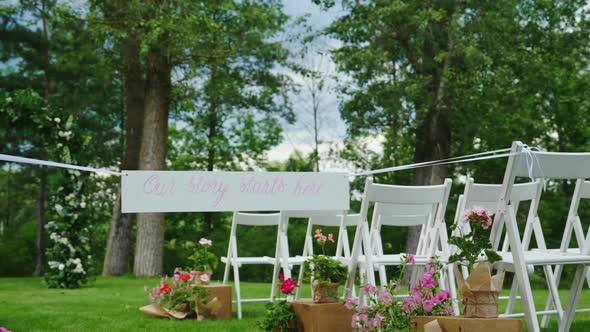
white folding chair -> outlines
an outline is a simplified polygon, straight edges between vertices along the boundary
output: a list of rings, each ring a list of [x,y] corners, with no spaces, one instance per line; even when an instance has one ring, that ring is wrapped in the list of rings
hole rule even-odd
[[[353,226],[355,227],[360,214],[355,214],[339,215],[334,214],[330,215],[319,215],[311,216],[309,219],[306,231],[303,251],[300,257],[303,262],[308,259],[314,254],[313,249],[313,244],[315,241],[313,237],[314,227],[338,227],[338,231],[336,243],[336,250],[333,258],[336,259],[346,258],[350,257],[350,249],[347,228]],[[304,274],[304,265],[301,263],[298,280],[301,284]],[[296,297],[299,300],[301,288],[297,288]]]
[[[383,241],[381,236],[382,226],[395,226],[405,225],[409,219],[419,225],[424,225],[421,230],[421,235],[417,247],[416,254],[424,256],[428,253],[424,251],[429,247],[427,243],[428,236],[425,236],[428,232],[437,209],[437,204],[389,204],[375,203],[374,206],[368,241],[371,245],[372,252],[377,258],[385,255],[383,248]],[[397,265],[402,262],[397,262],[390,264],[386,264],[374,263],[376,269],[379,273],[380,285],[384,286],[388,284],[385,267],[388,265]]]
[[[515,274],[529,331],[540,331],[528,273],[528,266],[543,266],[549,288],[559,319],[559,331],[568,331],[573,320],[577,303],[586,278],[587,266],[590,262],[590,237],[586,238],[579,252],[558,251],[545,249],[525,250],[519,234],[514,207],[511,202],[515,181],[517,177],[549,179],[583,179],[590,178],[590,153],[553,153],[532,151],[519,142],[514,142],[511,151],[511,155],[508,161],[501,192],[496,209],[494,223],[492,227],[491,240],[494,250],[498,250],[505,225],[510,251],[500,251],[503,261],[497,264],[497,268],[512,270]],[[561,306],[555,277],[550,266],[565,264],[578,265],[573,281],[565,312]]]
[[[590,199],[590,181],[585,181],[581,179],[577,179],[569,210],[561,243],[559,251],[577,252],[581,252],[581,247],[579,246],[584,244],[585,237],[578,211],[580,203],[582,199]],[[563,269],[563,265],[557,265],[554,272],[556,284],[559,285],[560,280]],[[554,309],[552,298],[548,297],[545,309],[546,312]],[[547,328],[551,315],[544,315],[541,326]],[[574,233],[578,247],[579,248],[569,248],[572,237],[572,233]],[[581,308],[576,310],[576,312],[589,312],[590,308]],[[590,288],[590,270],[586,274],[586,280]]]
[[[503,186],[499,184],[483,184],[475,183],[472,177],[468,177],[465,187],[464,194],[459,197],[457,211],[455,215],[455,223],[457,226],[452,235],[468,234],[471,230],[469,223],[465,222],[463,216],[463,211],[476,207],[481,207],[491,211],[495,210]],[[530,205],[524,232],[522,239],[522,245],[524,250],[528,250],[532,236],[534,235],[538,247],[546,249],[545,242],[538,214],[538,209],[540,198],[543,188],[543,182],[539,179],[534,182],[518,184],[514,184],[511,199],[511,207],[516,212],[520,204],[525,201],[530,201]],[[506,309],[505,314],[500,316],[513,316],[515,300],[519,298],[517,295],[517,281],[513,280],[511,291],[509,296],[501,296],[500,299],[509,299]],[[504,239],[502,251],[509,251],[508,241]],[[465,277],[468,275],[467,267],[463,267],[462,271]],[[452,246],[450,251],[455,252],[456,247]]]
[[[225,265],[223,284],[227,284],[230,272],[230,266],[233,266],[234,282],[234,286],[236,294],[236,299],[238,319],[242,319],[242,311],[241,304],[248,302],[271,302],[277,293],[276,285],[280,266],[278,260],[279,254],[287,244],[283,242],[284,238],[281,233],[282,231],[280,225],[282,216],[278,213],[261,214],[234,212],[231,227],[227,256],[220,259]],[[244,226],[273,227],[277,227],[277,235],[276,239],[275,252],[273,257],[268,256],[252,257],[240,257],[238,254],[237,234],[237,225]],[[245,299],[241,297],[239,269],[243,265],[273,265],[274,269],[271,290],[269,298],[253,298]]]
[[[415,205],[419,206],[430,205],[436,205],[436,213],[432,219],[425,214],[411,215],[374,215],[374,218],[381,218],[382,222],[387,222],[388,218],[396,226],[422,226],[421,236],[426,246],[416,258],[416,265],[425,265],[430,257],[439,253],[439,247],[444,255],[448,255],[448,251],[446,226],[444,222],[444,215],[450,191],[451,180],[447,179],[443,185],[427,186],[402,186],[374,184],[372,178],[367,178],[361,205],[360,217],[358,221],[349,265],[349,275],[346,288],[347,292],[351,290],[355,279],[356,271],[360,261],[365,267],[366,273],[366,282],[375,285],[375,266],[396,265],[402,264],[403,254],[385,254],[374,255],[373,250],[376,246],[371,243],[371,236],[367,216],[370,204],[375,203],[382,205]],[[431,207],[422,211],[432,211]],[[450,291],[454,293],[454,284]],[[441,257],[442,262],[448,257]],[[364,256],[360,255],[364,249]],[[452,279],[450,274],[447,280]],[[374,234],[373,238],[377,238]]]

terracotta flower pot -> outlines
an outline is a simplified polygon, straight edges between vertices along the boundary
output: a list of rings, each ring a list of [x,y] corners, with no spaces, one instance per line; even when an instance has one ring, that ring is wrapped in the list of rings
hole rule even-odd
[[[213,272],[212,270],[209,270],[205,271],[196,271],[195,278],[194,277],[195,284],[200,285],[205,285],[209,284]],[[204,282],[206,281],[201,280],[201,275],[207,275],[208,278],[207,279],[208,281]]]
[[[320,282],[317,280],[312,281],[313,301],[315,303],[325,303],[334,302],[338,301],[338,289],[341,283],[330,283]]]

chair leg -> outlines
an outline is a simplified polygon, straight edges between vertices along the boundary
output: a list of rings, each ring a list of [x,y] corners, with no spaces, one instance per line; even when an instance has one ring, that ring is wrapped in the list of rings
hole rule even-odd
[[[562,270],[563,272],[563,265],[557,265],[555,268],[554,272],[555,280],[556,284],[558,285],[560,281]],[[545,307],[545,311],[551,310],[554,309],[554,303],[550,293],[547,299]],[[551,319],[551,315],[548,315],[548,314],[543,316],[541,324],[541,327],[546,328],[547,328]]]
[[[575,314],[576,308],[579,298],[581,292],[584,284],[587,271],[588,267],[584,265],[578,265],[574,278],[570,292],[566,308],[564,314],[563,319],[559,327],[559,332],[565,332],[569,331]]]
[[[240,284],[239,273],[239,269],[238,264],[233,264],[234,280],[234,286],[236,294],[237,313],[238,319],[242,319],[241,295]]]
[[[300,266],[300,268],[297,282],[298,282],[300,286],[304,285],[303,284],[304,268],[304,266],[303,262]],[[295,297],[297,300],[300,299],[301,288],[302,287],[297,287]]]
[[[455,315],[459,315],[460,313],[459,307],[458,305],[457,290],[456,286],[455,281],[454,269],[453,269],[450,264],[449,266],[446,270],[446,281],[448,284],[449,291],[451,296],[451,300],[453,309]]]
[[[224,272],[223,283],[224,285],[228,283],[230,270],[231,261],[231,257],[229,256],[227,256],[227,260],[226,260]]]
[[[550,297],[548,297],[553,299],[553,304],[557,311],[558,322],[562,323],[563,317],[563,308],[559,297],[558,288],[554,274],[551,266],[544,266],[545,276],[550,293]],[[575,306],[574,309],[575,312]]]
[[[508,209],[508,219],[505,223],[512,251],[514,262],[514,266],[515,274],[521,294],[521,300],[527,323],[528,331],[535,332],[539,332],[540,330],[539,324],[536,313],[532,291],[528,274],[528,267],[524,260],[522,246],[520,242],[520,238],[515,218],[510,209]]]
[[[386,268],[384,265],[380,265],[378,266],[379,270],[379,273],[380,283],[382,287],[386,287],[388,284],[388,283],[386,275]]]
[[[518,294],[518,285],[515,277],[512,282],[511,288],[508,301],[505,312],[505,314],[511,314],[514,312],[514,308]]]

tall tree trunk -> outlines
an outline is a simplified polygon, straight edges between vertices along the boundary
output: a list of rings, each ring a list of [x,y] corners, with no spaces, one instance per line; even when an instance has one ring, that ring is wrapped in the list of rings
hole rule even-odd
[[[47,182],[48,174],[46,169],[43,166],[40,171],[40,180],[38,202],[38,209],[37,213],[38,221],[37,250],[35,273],[36,276],[42,276],[44,271],[45,257],[45,244],[46,206]],[[49,105],[49,99],[51,91],[51,81],[49,75],[50,58],[49,39],[47,19],[47,12],[46,2],[42,0],[41,5],[42,31],[46,46],[44,54],[44,73],[43,77],[44,83],[44,99],[46,104]],[[45,147],[41,147],[41,158],[46,157]]]
[[[208,115],[208,123],[209,126],[208,131],[208,146],[207,171],[213,171],[215,164],[215,141],[218,134],[217,132],[218,120],[217,113],[219,106],[217,98],[213,98],[209,104]],[[214,215],[212,212],[204,212],[204,223],[206,232],[213,232]],[[217,79],[216,75],[217,71],[217,65],[213,64],[211,70],[210,78],[211,82],[215,83]]]
[[[147,73],[143,132],[139,164],[140,170],[165,170],[166,163],[168,130],[168,119],[171,89],[171,67],[166,56],[151,51],[147,57]],[[137,218],[138,224],[134,268],[134,274],[141,276],[156,276],[161,274],[163,269],[164,234],[165,222],[163,213],[140,213]]]
[[[431,67],[432,79],[428,94],[430,97],[430,108],[424,119],[419,123],[416,129],[416,137],[414,159],[415,163],[449,158],[451,146],[450,108],[448,100],[447,85],[445,77],[451,66],[451,54],[454,46],[452,36],[449,34],[446,44],[447,55],[442,65],[442,68]],[[414,177],[416,185],[429,185],[442,184],[449,173],[447,165],[440,165],[431,167],[419,168],[415,169]],[[411,253],[415,252],[418,244],[420,233],[420,227],[410,227],[406,245],[406,251]],[[435,57],[435,53],[431,43],[425,43],[426,54],[429,54],[432,64],[436,64]],[[449,12],[449,18],[453,12]]]
[[[126,95],[125,150],[122,166],[123,170],[135,170],[139,168],[139,159],[142,135],[144,108],[145,86],[140,59],[140,44],[136,36],[129,36],[122,45],[122,54],[124,62],[125,91]],[[128,273],[131,250],[132,227],[135,220],[135,214],[122,214],[121,209],[121,188],[119,183],[116,200],[113,209],[109,235],[103,268],[103,275],[119,275]]]
[[[35,276],[42,276],[44,272],[45,256],[45,232],[46,218],[45,214],[46,206],[47,180],[48,176],[47,171],[45,166],[41,166],[39,191],[37,215],[38,221],[37,252],[35,272]]]

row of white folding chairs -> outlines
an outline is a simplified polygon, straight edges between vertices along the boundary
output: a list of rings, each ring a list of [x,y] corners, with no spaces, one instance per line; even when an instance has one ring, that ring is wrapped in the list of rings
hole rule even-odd
[[[539,331],[540,329],[529,278],[530,266],[539,266],[543,267],[550,294],[548,306],[554,305],[558,317],[559,331],[569,331],[576,311],[576,306],[587,275],[587,266],[590,262],[590,237],[583,238],[581,230],[576,231],[578,240],[581,245],[577,248],[569,248],[569,240],[558,249],[547,249],[542,239],[542,223],[537,216],[529,225],[529,234],[534,233],[540,248],[528,249],[529,243],[521,239],[517,224],[516,215],[518,185],[514,184],[517,178],[577,180],[579,184],[590,177],[590,153],[557,153],[532,151],[520,142],[513,143],[495,210],[495,216],[490,239],[494,250],[498,250],[502,257],[502,261],[495,266],[499,269],[503,269],[514,273],[517,284],[513,289],[515,294],[517,289],[520,294],[524,313],[529,331]],[[561,305],[557,290],[558,280],[552,266],[577,265],[569,297],[565,310]],[[500,247],[501,239],[506,235],[507,244]],[[516,298],[513,293],[512,299]]]
[[[375,285],[375,270],[379,275],[381,286],[388,284],[385,271],[385,266],[394,266],[402,264],[405,254],[386,254],[383,249],[382,236],[383,226],[407,227],[416,226],[421,226],[421,232],[415,258],[417,266],[424,266],[432,256],[438,256],[443,263],[448,258],[449,252],[447,231],[444,218],[451,187],[451,179],[446,179],[443,185],[423,186],[407,186],[375,184],[371,178],[367,178],[362,199],[361,208],[349,264],[349,273],[346,290],[350,290],[354,283],[357,268],[361,269],[361,282]],[[453,269],[444,269],[440,282],[441,287],[450,291],[452,297],[456,300],[456,292],[453,273]],[[373,213],[371,217],[371,225],[369,225],[369,210],[373,205]],[[458,313],[457,301],[453,301],[455,311]]]
[[[312,228],[317,227],[338,227],[335,257],[345,259],[350,255],[349,242],[347,234],[347,227],[356,225],[358,215],[348,215],[341,211],[284,211],[280,213],[250,213],[234,212],[232,220],[227,256],[220,259],[225,265],[223,284],[229,281],[230,271],[233,267],[234,286],[236,297],[238,319],[242,319],[242,303],[251,302],[271,302],[278,293],[277,287],[278,277],[281,270],[285,278],[291,278],[291,273],[293,266],[301,264],[298,281],[302,280],[304,270],[302,263],[313,254],[313,239]],[[277,231],[274,256],[247,257],[239,256],[238,247],[237,230],[238,226],[276,227]],[[243,298],[241,294],[239,268],[243,265],[273,265],[273,272],[271,289],[269,298]],[[291,257],[289,253],[288,239],[287,232],[290,218],[304,218],[308,220],[302,255]],[[296,293],[296,297],[301,296],[299,287]]]
[[[530,201],[525,227],[522,238],[522,250],[548,250],[543,233],[538,213],[538,209],[544,184],[542,180],[538,179],[536,181],[527,183],[514,184],[512,191],[510,208],[516,216],[520,202]],[[462,211],[476,207],[483,207],[489,210],[494,210],[497,204],[498,197],[501,195],[502,185],[486,184],[476,184],[472,178],[467,179],[464,194],[459,197],[455,222],[458,226],[452,235],[465,234],[471,230],[469,224],[463,221]],[[579,179],[576,183],[563,235],[560,249],[549,249],[555,252],[559,250],[580,253],[580,248],[568,248],[571,241],[571,236],[574,232],[578,244],[583,243],[585,238],[578,212],[580,200],[590,198],[590,182]],[[520,317],[526,315],[523,313],[513,313],[516,300],[521,297],[517,296],[518,291],[517,280],[514,279],[509,296],[503,296],[499,299],[508,299],[505,313],[500,317]],[[544,270],[545,277],[548,282],[548,286],[556,291],[559,284],[563,265],[557,265],[556,270],[552,271],[551,266],[545,265]],[[537,312],[537,315],[543,315],[542,327],[547,327],[551,316],[559,313],[554,304],[555,299],[550,295],[547,300],[545,310]],[[502,245],[502,252],[509,253],[509,241],[505,238]],[[530,248],[533,235],[535,240],[537,248]],[[576,312],[589,312],[590,308],[579,308]],[[586,273],[586,279],[590,286],[590,273]],[[533,273],[533,267],[528,265],[528,272]],[[468,273],[465,268],[462,274],[467,275]],[[501,266],[502,262],[496,265]]]
[[[581,290],[588,276],[587,266],[590,262],[590,233],[584,238],[577,211],[579,199],[590,195],[590,189],[585,188],[584,179],[590,178],[590,153],[554,153],[527,151],[522,143],[514,142],[502,185],[495,189],[471,186],[471,190],[484,190],[481,194],[485,196],[487,191],[488,198],[479,198],[480,204],[494,209],[496,217],[491,233],[492,247],[502,255],[503,259],[495,268],[514,272],[516,277],[511,292],[508,314],[512,312],[517,292],[520,292],[525,316],[530,331],[540,331],[528,276],[534,265],[543,267],[550,294],[545,310],[538,314],[545,314],[544,326],[547,322],[547,314],[557,313],[560,331],[568,331],[573,319]],[[578,184],[571,207],[561,247],[557,249],[547,249],[543,236],[541,224],[537,211],[541,185],[540,181],[530,184],[515,184],[515,178],[558,179],[576,179]],[[376,258],[371,264],[372,254],[371,237],[366,234],[368,227],[367,216],[370,204],[394,204],[400,202],[392,199],[395,195],[392,186],[374,184],[368,178],[365,188],[361,210],[351,256],[348,282],[349,286],[353,284],[357,266],[364,263],[367,271],[372,271],[369,267],[374,263],[380,263]],[[559,275],[564,264],[578,265],[566,309],[562,309],[557,290]],[[517,226],[516,213],[519,203],[528,199],[532,202],[522,239]],[[423,231],[440,230],[438,241],[444,229],[438,221],[443,217],[435,217],[434,227],[422,227]],[[579,244],[578,248],[569,248],[569,243],[573,231]],[[527,250],[533,234],[538,248]],[[431,245],[438,245],[437,236],[431,238],[427,236]],[[427,252],[431,254],[435,252],[434,246],[428,246]],[[459,205],[458,214],[470,204]],[[400,261],[393,257],[382,257],[386,260]],[[501,237],[505,239],[500,249]],[[439,247],[444,249],[444,240]],[[552,266],[556,266],[556,273],[553,272]],[[405,193],[411,193],[408,187]],[[428,201],[427,195],[422,201]],[[557,309],[549,310],[552,306]],[[370,282],[371,272],[368,276]]]

